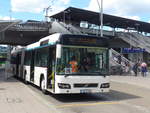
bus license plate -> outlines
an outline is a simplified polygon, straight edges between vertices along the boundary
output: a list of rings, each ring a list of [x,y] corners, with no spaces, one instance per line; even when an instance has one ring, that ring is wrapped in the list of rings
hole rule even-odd
[[[84,89],[79,91],[81,92],[79,93],[89,93],[93,92],[89,89]]]

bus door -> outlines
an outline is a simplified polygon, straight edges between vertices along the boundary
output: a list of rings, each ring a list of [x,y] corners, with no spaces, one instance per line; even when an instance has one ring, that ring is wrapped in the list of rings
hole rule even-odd
[[[30,81],[34,82],[34,63],[35,55],[35,51],[32,51],[31,54],[31,64],[30,68],[31,66],[30,71]]]
[[[48,71],[47,69],[47,76],[48,74],[47,78],[48,76],[47,81],[48,79],[47,84],[48,82],[47,86],[49,89],[53,89],[54,87],[54,82],[55,68],[55,56],[56,58],[55,53],[55,48],[54,47],[50,47],[49,50],[48,61],[47,65],[48,63],[47,67]]]
[[[25,80],[23,73],[24,68],[23,70],[24,58],[25,52],[23,51],[21,51],[19,55],[19,74],[21,79],[24,80]]]

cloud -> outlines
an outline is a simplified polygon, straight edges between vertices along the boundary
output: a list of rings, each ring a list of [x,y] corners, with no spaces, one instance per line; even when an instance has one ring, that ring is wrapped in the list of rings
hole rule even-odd
[[[38,13],[42,13],[44,9],[45,8],[46,8],[51,5],[52,9],[52,11],[56,12],[55,11],[56,7],[58,11],[59,7],[61,9],[71,1],[69,0],[11,0],[11,3],[12,11],[17,12],[23,12]]]
[[[0,20],[10,20],[10,17],[8,16],[0,16]],[[15,18],[11,18],[11,20],[15,20]]]
[[[67,4],[71,1],[69,0],[59,0],[61,1],[65,4]]]
[[[133,0],[103,0],[104,13],[120,16],[127,17],[134,17],[136,19],[140,19],[139,16],[142,15],[149,14],[150,10],[150,0],[135,0],[137,1]],[[97,0],[91,0],[88,7],[86,8],[93,11],[99,11],[98,5],[97,4]],[[100,0],[99,1],[100,3]]]
[[[122,17],[127,18],[135,20],[140,20],[142,19],[138,16],[124,16]]]

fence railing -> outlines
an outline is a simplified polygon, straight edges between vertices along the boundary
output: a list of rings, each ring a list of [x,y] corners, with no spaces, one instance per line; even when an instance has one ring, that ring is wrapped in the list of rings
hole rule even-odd
[[[110,49],[110,73],[113,74],[122,74],[126,73],[126,74],[130,73],[131,69],[134,64],[134,63],[129,60],[122,55],[116,51],[112,49]]]

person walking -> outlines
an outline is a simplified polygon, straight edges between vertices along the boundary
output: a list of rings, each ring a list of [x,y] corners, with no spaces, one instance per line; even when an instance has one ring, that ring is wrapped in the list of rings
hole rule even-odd
[[[141,68],[142,76],[145,77],[146,77],[147,69],[147,64],[144,62],[141,63]]]
[[[138,70],[138,68],[139,64],[137,63],[136,62],[133,66],[133,71],[135,75],[136,76],[137,76]]]

